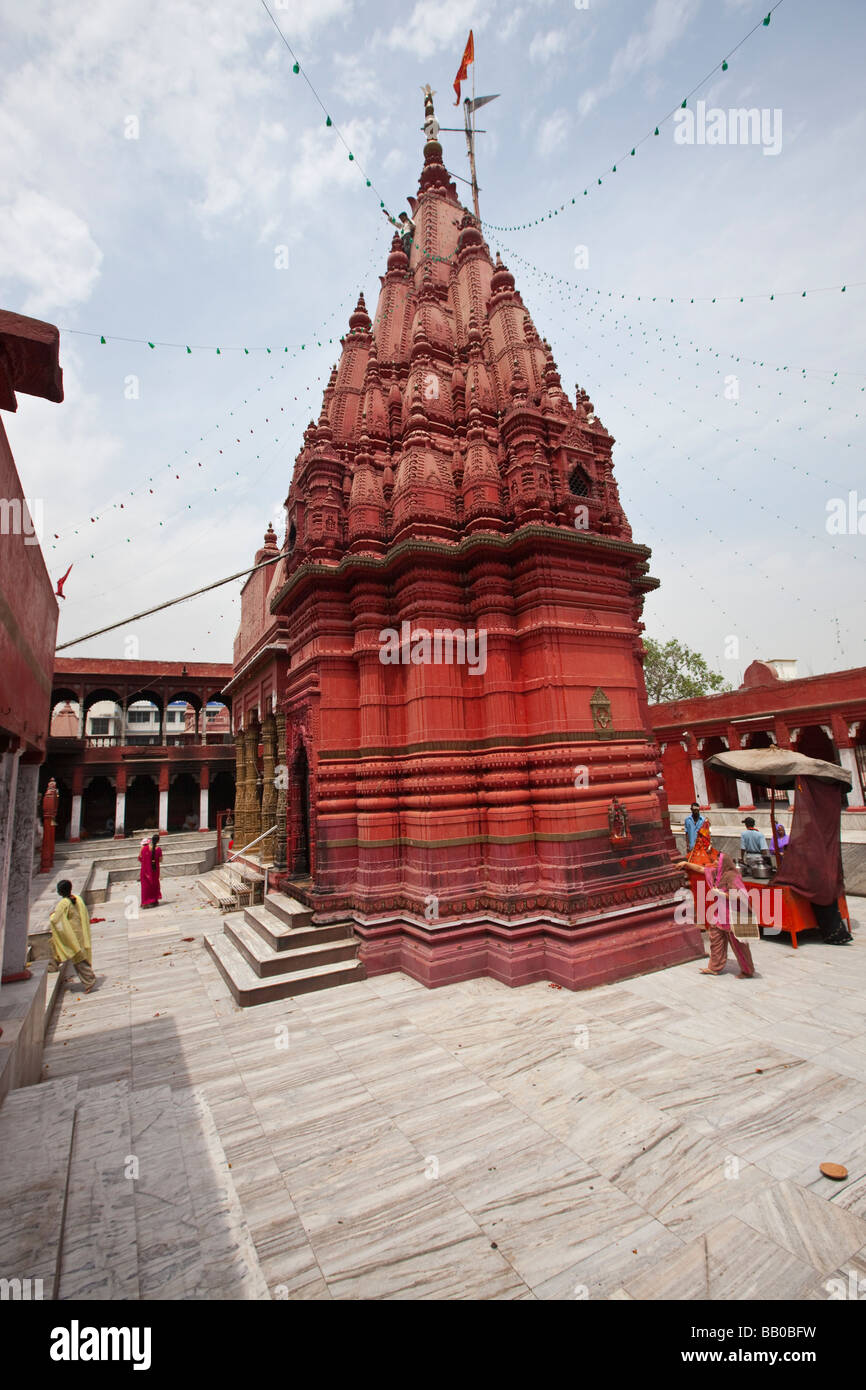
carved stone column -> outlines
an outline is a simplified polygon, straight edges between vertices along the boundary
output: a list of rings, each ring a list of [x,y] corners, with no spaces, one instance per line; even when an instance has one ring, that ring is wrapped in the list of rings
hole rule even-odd
[[[255,840],[260,832],[258,828],[259,822],[259,812],[257,794],[257,751],[260,731],[258,725],[254,724],[247,728],[244,734],[245,746],[245,780],[246,790],[244,804],[245,812],[241,845],[245,847]]]
[[[263,789],[262,793],[260,835],[274,826],[277,802],[277,792],[275,784],[276,744],[277,731],[273,713],[267,713],[262,725],[263,761]],[[273,864],[275,851],[275,837],[272,833],[261,844],[261,862]]]
[[[240,847],[244,813],[244,801],[246,793],[245,752],[245,744],[243,731],[239,730],[235,735],[236,773],[235,781],[234,826],[233,837],[235,848]]]
[[[280,773],[277,786],[276,809],[275,813],[277,828],[274,851],[275,859],[275,867],[279,870],[285,870],[287,866],[287,796],[288,774],[286,738],[286,713],[279,710],[276,716],[276,752]]]

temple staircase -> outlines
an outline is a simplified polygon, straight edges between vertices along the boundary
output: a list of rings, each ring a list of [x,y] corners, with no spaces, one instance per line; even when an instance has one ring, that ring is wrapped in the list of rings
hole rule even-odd
[[[312,923],[313,911],[286,894],[274,892],[268,894],[262,904],[245,907],[242,920],[224,921],[223,934],[205,935],[204,942],[238,1005],[249,1006],[329,988],[365,978],[364,966],[357,958],[358,942],[348,921],[315,927]]]
[[[264,875],[248,865],[237,860],[231,863],[224,863],[196,878],[196,887],[210,903],[225,912],[239,911],[244,907],[262,903],[264,887]]]
[[[172,1090],[167,1084],[135,1091],[124,1081],[82,1089],[76,1075],[21,1088],[9,1094],[0,1110],[0,1271],[16,1285],[4,1297],[59,1300],[268,1299],[270,1295],[210,1109],[201,1091],[191,1088]]]

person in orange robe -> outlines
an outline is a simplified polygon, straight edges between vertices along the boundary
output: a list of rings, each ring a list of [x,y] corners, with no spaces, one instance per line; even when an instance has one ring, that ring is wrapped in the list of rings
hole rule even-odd
[[[711,843],[709,824],[708,819],[704,819],[696,834],[695,844],[687,857],[687,863],[700,867],[715,864],[720,854]]]

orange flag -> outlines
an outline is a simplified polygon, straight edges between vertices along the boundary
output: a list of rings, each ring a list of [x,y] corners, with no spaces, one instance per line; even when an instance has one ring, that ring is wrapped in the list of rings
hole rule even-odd
[[[467,79],[467,74],[468,65],[474,61],[474,44],[473,31],[470,29],[468,40],[464,52],[460,67],[454,81],[454,87],[456,94],[455,106],[460,104],[461,94],[460,86],[462,82]]]

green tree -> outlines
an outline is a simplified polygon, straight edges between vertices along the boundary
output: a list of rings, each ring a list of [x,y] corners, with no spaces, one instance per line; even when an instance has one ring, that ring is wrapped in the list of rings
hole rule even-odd
[[[703,656],[673,639],[664,644],[645,637],[643,643],[646,652],[644,668],[649,704],[703,696],[733,689],[721,674],[711,670]]]

